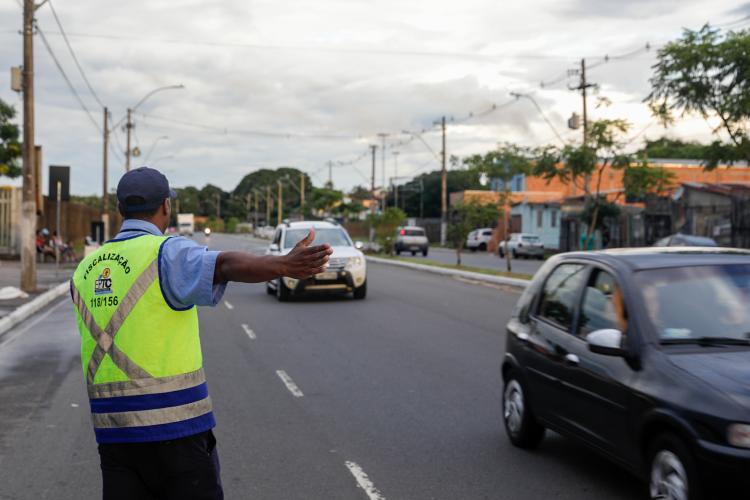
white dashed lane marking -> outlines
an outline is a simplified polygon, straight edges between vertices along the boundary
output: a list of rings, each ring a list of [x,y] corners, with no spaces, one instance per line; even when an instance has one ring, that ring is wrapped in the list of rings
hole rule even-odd
[[[243,324],[241,325],[244,331],[251,340],[255,340],[256,336],[255,332],[251,329],[249,327],[247,324]]]
[[[224,303],[227,308],[227,309],[232,310],[234,307],[230,302],[226,301],[224,301]]]
[[[290,392],[296,397],[303,397],[304,395],[297,385],[294,382],[288,374],[283,370],[277,370],[277,374],[282,381]]]
[[[369,500],[385,500],[385,498],[373,484],[368,476],[359,465],[348,460],[345,464],[357,482],[359,488],[363,489]]]

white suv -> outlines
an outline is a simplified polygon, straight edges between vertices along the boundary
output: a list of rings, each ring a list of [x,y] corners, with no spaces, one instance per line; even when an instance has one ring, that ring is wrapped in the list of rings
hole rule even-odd
[[[288,222],[278,226],[266,254],[269,255],[284,255],[290,252],[293,247],[313,229],[315,230],[315,238],[312,245],[329,244],[333,251],[326,270],[310,278],[301,280],[285,277],[266,283],[267,293],[276,295],[279,301],[287,301],[294,295],[301,295],[308,292],[353,292],[354,299],[365,299],[367,290],[366,260],[363,253],[357,249],[345,229],[337,224],[321,221]]]
[[[493,228],[480,228],[469,233],[465,245],[466,248],[472,251],[486,251],[493,234]]]
[[[412,256],[416,255],[420,251],[425,258],[428,254],[429,248],[429,242],[424,228],[415,226],[398,227],[394,247],[394,251],[398,256],[402,252],[411,252]]]

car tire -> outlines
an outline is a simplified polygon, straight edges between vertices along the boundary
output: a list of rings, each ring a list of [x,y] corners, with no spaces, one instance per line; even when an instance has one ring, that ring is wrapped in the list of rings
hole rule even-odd
[[[401,251],[399,247],[396,247],[395,249],[395,253],[398,257],[399,255],[400,257]]]
[[[426,248],[425,247],[422,251],[422,253],[423,257],[427,257],[428,255],[428,249]]]
[[[279,278],[277,281],[276,295],[279,302],[288,302],[291,298],[291,290],[283,283],[283,279]]]
[[[269,283],[266,283],[266,293],[269,295],[275,295],[276,293],[276,291],[272,288],[271,287]]]
[[[647,467],[648,465],[649,498],[653,499],[662,498],[676,498],[668,492],[682,492],[682,496],[677,497],[689,500],[700,500],[704,498],[701,492],[696,464],[692,454],[682,439],[671,433],[664,433],[654,439],[649,449]]]
[[[416,251],[411,251],[411,255],[414,256],[416,256],[417,251],[416,253]]]
[[[354,299],[359,300],[365,299],[367,294],[367,281],[365,281],[361,286],[354,289],[353,294]]]
[[[475,253],[477,251],[476,247],[470,247],[469,250],[473,253]]]
[[[501,247],[498,251],[498,253],[500,258],[504,258],[505,256],[505,254]]]
[[[479,251],[485,252],[487,250],[487,246],[486,243],[481,243],[478,248]]]
[[[504,426],[511,443],[519,448],[530,449],[536,448],[544,438],[545,428],[535,420],[526,396],[528,393],[523,382],[518,374],[518,370],[511,370],[508,374],[504,385],[502,406]]]
[[[512,258],[517,259],[518,257],[517,253],[515,249],[514,248],[511,252]]]

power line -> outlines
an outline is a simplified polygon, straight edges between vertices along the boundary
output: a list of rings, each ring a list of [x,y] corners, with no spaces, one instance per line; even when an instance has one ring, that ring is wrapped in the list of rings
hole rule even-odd
[[[68,86],[71,92],[74,96],[83,110],[84,110],[91,121],[100,133],[102,133],[102,129],[85,104],[71,82],[51,48],[41,28],[37,24],[36,27],[39,34],[47,51],[53,60],[54,62]]]
[[[60,20],[54,8],[51,0],[46,0],[50,8],[56,23],[60,30],[60,32],[67,46],[71,56],[83,79],[87,86],[89,91],[99,105],[103,108],[105,107],[94,90],[85,73],[71,45]]]

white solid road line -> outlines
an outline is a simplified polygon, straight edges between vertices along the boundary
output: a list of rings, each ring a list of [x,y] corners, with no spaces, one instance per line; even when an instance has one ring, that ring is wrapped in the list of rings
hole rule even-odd
[[[226,301],[224,301],[225,306],[230,310],[232,310],[234,307],[230,302]]]
[[[283,370],[277,370],[277,374],[284,383],[288,390],[296,397],[303,397],[304,395],[297,385],[294,382],[288,374]]]
[[[253,330],[249,328],[248,324],[243,324],[241,325],[244,331],[251,340],[255,340],[256,336]]]
[[[344,463],[356,480],[359,487],[364,490],[369,500],[385,500],[385,498],[373,484],[366,473],[362,469],[359,465],[350,461]]]

